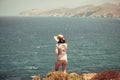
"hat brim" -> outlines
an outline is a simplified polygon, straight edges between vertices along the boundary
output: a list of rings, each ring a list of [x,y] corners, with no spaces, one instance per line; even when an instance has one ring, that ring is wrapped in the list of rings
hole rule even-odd
[[[59,41],[57,37],[58,36],[54,36],[55,41],[59,42],[57,41]]]

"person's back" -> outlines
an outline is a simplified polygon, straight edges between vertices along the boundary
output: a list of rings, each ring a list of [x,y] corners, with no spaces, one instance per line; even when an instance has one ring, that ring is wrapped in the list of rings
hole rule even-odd
[[[57,60],[66,60],[67,62],[67,53],[66,55],[67,48],[67,44],[65,43],[58,43],[59,44],[56,44],[57,49],[58,47],[58,51]]]

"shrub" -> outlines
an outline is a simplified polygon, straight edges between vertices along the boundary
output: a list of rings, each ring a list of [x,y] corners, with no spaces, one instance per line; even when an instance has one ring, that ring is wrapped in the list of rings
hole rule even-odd
[[[42,80],[83,80],[83,78],[79,75],[71,75],[66,73],[60,72],[50,72],[45,76],[47,77]]]
[[[99,73],[90,80],[120,80],[120,74],[116,71],[102,71],[104,72]]]
[[[67,80],[84,80],[83,77],[75,73],[72,73],[67,76]]]

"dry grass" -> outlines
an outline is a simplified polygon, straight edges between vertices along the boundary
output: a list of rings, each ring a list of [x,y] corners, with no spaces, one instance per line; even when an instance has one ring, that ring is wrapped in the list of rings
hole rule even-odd
[[[90,80],[120,80],[120,74],[116,71],[102,71],[104,72],[99,73]]]
[[[82,76],[75,74],[69,74],[61,72],[50,72],[45,76],[47,77],[42,80],[84,80],[82,77]]]
[[[98,73],[92,73],[84,74],[80,75],[76,73],[71,73],[69,74],[61,72],[51,72],[47,73],[46,77],[41,79],[40,76],[32,76],[32,80],[120,80],[120,73],[119,73],[116,71],[103,71],[103,72],[96,74]]]
[[[82,75],[85,80],[89,80],[98,74],[96,73],[86,73],[88,74],[85,73],[83,74]]]

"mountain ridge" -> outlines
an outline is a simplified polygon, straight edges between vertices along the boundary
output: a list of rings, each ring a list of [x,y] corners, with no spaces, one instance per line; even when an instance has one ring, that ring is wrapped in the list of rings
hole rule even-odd
[[[44,10],[36,9],[26,10],[19,13],[20,16],[58,16],[63,17],[61,16],[76,17],[109,17],[116,18],[120,18],[120,3],[116,4],[108,3],[104,3],[106,4],[96,5],[98,6],[94,5],[90,4],[90,5],[81,6],[74,8],[64,8],[64,7],[51,10]]]

